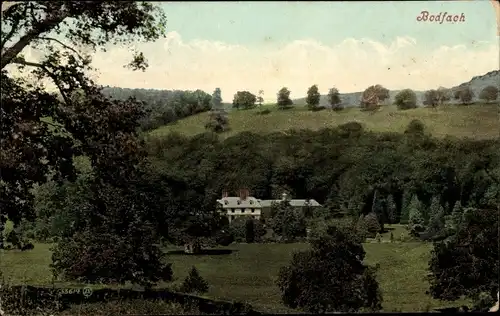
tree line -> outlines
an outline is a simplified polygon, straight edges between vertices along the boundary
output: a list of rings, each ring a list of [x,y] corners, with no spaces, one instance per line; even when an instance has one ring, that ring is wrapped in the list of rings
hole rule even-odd
[[[426,91],[423,97],[423,104],[429,106],[435,107],[453,99],[459,101],[463,104],[469,104],[475,95],[470,86],[465,85],[453,90],[441,87]],[[370,86],[363,91],[359,106],[363,109],[372,109],[376,108],[389,98],[389,90],[378,84]],[[413,90],[409,89],[403,89],[395,96],[394,103],[401,109],[405,109],[416,108],[418,101],[417,96]],[[256,107],[256,101],[261,99],[248,91],[238,91],[235,95],[233,101],[233,108],[240,109],[250,109]],[[310,110],[319,110],[320,99],[321,95],[319,92],[318,85],[312,85],[307,91],[306,104]],[[278,90],[276,104],[281,109],[285,109],[294,104],[290,97],[290,91],[286,86]],[[327,95],[328,100],[328,104],[332,109],[337,110],[341,109],[342,102],[338,88],[332,87]],[[498,88],[490,85],[482,89],[478,97],[485,102],[490,102],[498,99]]]
[[[147,114],[140,121],[140,127],[142,131],[148,131],[198,113],[205,112],[211,109],[211,96],[205,92],[200,90],[192,91],[182,91],[178,90],[170,91],[166,90],[144,89],[130,89],[114,87],[105,87],[102,92],[108,97],[119,100],[125,100],[131,97],[143,102],[144,109]]]

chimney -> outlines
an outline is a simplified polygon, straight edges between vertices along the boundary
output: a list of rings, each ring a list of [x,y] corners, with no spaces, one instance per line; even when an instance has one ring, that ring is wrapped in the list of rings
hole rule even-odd
[[[227,198],[228,196],[228,191],[227,190],[223,190],[222,193],[222,198]]]
[[[249,194],[248,193],[248,189],[241,189],[240,188],[239,193],[240,200],[246,200]]]

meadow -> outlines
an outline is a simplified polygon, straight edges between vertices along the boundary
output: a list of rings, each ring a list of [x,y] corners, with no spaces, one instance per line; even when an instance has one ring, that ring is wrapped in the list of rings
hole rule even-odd
[[[249,131],[263,134],[294,129],[304,129],[317,130],[322,128],[331,127],[354,121],[362,123],[366,129],[376,132],[403,132],[408,125],[414,118],[423,122],[433,136],[442,137],[449,135],[457,137],[469,137],[477,139],[487,139],[499,137],[500,133],[499,123],[500,106],[496,104],[474,104],[466,106],[458,105],[445,105],[434,108],[419,108],[401,111],[392,105],[383,107],[376,112],[362,111],[358,108],[353,107],[344,109],[338,112],[327,109],[320,111],[309,111],[304,105],[297,105],[287,110],[278,110],[275,105],[267,104],[260,109],[256,108],[248,110],[233,110],[229,112],[228,117],[231,130],[221,134],[222,139],[244,131]],[[177,132],[187,136],[190,136],[205,132],[204,126],[208,119],[208,113],[204,112],[180,120],[176,122],[159,128],[150,132],[150,136],[158,136],[172,132]],[[270,113],[264,114],[258,112],[266,110]]]
[[[207,280],[210,286],[209,292],[204,296],[215,299],[240,301],[250,303],[257,311],[278,313],[293,312],[281,304],[279,289],[274,285],[279,269],[288,263],[293,252],[308,248],[308,243],[293,243],[289,244],[233,244],[224,248],[232,250],[231,254],[217,255],[191,255],[169,254],[166,259],[173,264],[174,282],[158,285],[162,287],[169,287],[180,284],[193,265],[197,268],[201,276]],[[434,299],[424,293],[428,290],[427,274],[427,266],[430,255],[431,244],[414,241],[389,243],[388,233],[383,236],[383,243],[365,243],[366,261],[370,265],[380,264],[378,279],[383,292],[383,309],[388,312],[401,311],[405,312],[424,311],[440,307],[455,306],[466,302],[445,303]],[[52,276],[49,266],[51,259],[50,244],[36,244],[34,250],[25,252],[15,250],[1,251],[0,267],[5,278],[12,284],[52,285]],[[393,230],[396,239],[405,231],[401,225],[389,225]],[[76,284],[57,282],[55,286],[75,286]]]

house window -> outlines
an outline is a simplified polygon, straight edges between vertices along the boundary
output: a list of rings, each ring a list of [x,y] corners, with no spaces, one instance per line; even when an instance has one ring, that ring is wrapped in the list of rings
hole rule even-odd
[[[251,212],[254,213],[255,209],[251,209]]]
[[[226,199],[224,202],[225,205],[228,205],[228,201]]]
[[[253,220],[254,218],[255,220],[255,216],[251,216]]]
[[[237,203],[239,205],[242,203],[240,202],[242,201],[238,200]]]
[[[253,201],[251,200],[248,202],[251,204],[253,204]]]
[[[236,211],[233,209],[231,209],[231,213],[234,213]]]

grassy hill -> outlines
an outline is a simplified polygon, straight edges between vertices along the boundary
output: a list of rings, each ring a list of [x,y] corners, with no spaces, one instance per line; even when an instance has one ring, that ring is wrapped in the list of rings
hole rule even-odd
[[[327,110],[314,112],[308,111],[306,107],[297,105],[288,110],[279,110],[273,105],[263,105],[262,109],[270,110],[268,114],[260,115],[258,109],[232,111],[228,114],[231,130],[222,134],[224,138],[245,131],[260,133],[268,133],[293,129],[307,129],[316,130],[327,127],[333,127],[352,121],[360,122],[369,130],[380,132],[403,132],[412,119],[420,119],[434,136],[441,137],[448,135],[459,137],[470,137],[480,139],[500,137],[500,104],[475,104],[467,106],[447,105],[435,109],[427,108],[420,108],[402,111],[393,106],[382,107],[378,112],[372,112],[360,111],[359,108],[347,108],[338,112]],[[204,126],[208,119],[208,113],[202,113],[186,118],[169,125],[151,131],[151,136],[174,132],[190,136],[205,132]]]

